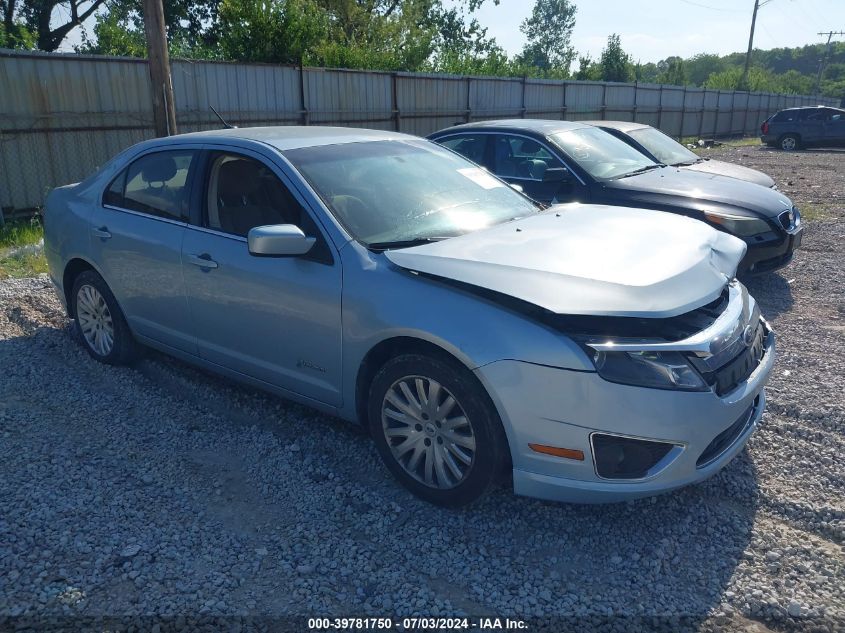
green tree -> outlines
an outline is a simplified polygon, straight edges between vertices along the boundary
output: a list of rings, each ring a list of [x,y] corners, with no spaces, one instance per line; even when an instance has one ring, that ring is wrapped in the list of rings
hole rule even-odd
[[[687,85],[686,67],[683,59],[679,57],[671,57],[666,60],[660,62],[657,66],[660,72],[657,78],[658,83],[665,84],[682,86]]]
[[[0,38],[4,40],[4,45],[16,48],[35,48],[50,52],[57,50],[70,32],[90,17],[104,4],[105,0],[0,0]]]
[[[518,58],[519,63],[537,68],[546,73],[556,71],[567,77],[576,53],[571,44],[571,37],[574,26],[577,7],[568,0],[536,0],[531,15],[522,22],[520,29],[528,40]]]
[[[219,48],[224,58],[252,62],[297,63],[327,37],[329,30],[329,19],[325,11],[312,0],[223,0],[219,7]]]
[[[607,44],[601,55],[598,65],[600,70],[600,78],[605,81],[620,82],[626,82],[633,81],[635,77],[633,64],[629,55],[622,49],[620,36],[617,34],[611,34],[608,38]]]

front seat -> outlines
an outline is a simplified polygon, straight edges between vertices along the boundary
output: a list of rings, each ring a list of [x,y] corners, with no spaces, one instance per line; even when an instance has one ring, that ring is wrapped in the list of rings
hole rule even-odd
[[[251,228],[267,224],[273,224],[273,211],[265,198],[258,164],[249,160],[238,159],[225,161],[219,168],[217,192],[218,217],[221,230],[245,237]]]

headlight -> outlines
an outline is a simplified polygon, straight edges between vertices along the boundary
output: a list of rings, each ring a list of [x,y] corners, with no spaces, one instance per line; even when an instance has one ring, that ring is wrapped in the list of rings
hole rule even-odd
[[[689,364],[682,354],[676,352],[595,352],[594,361],[597,371],[602,378],[612,382],[643,387],[697,391],[704,391],[709,388],[705,381]]]
[[[761,219],[710,212],[705,212],[705,216],[707,220],[724,228],[728,232],[740,236],[751,236],[772,231],[771,226],[765,221]]]

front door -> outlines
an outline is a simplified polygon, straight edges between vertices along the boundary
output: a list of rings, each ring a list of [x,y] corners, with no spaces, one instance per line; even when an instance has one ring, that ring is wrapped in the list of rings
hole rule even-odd
[[[299,199],[282,179],[282,173],[256,154],[222,151],[209,153],[205,169],[202,221],[187,227],[182,249],[183,272],[201,358],[295,393],[333,406],[341,405],[341,266],[324,235]],[[253,226],[294,224],[318,240],[312,250],[302,257],[262,257],[249,254],[246,235]]]
[[[90,239],[93,260],[118,301],[133,332],[173,348],[192,353],[196,351],[181,272],[181,250],[191,199],[190,185],[196,169],[198,149],[175,149],[144,154],[134,161],[111,182],[91,216]]]

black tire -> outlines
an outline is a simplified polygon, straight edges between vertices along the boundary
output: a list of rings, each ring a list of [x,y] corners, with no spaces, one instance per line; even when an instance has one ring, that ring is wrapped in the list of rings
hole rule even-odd
[[[74,318],[74,331],[82,345],[91,356],[101,362],[113,365],[119,365],[128,364],[136,358],[138,353],[138,346],[127,324],[123,313],[109,287],[100,275],[94,271],[88,270],[79,274],[74,281],[69,299],[72,304],[72,314]],[[86,336],[80,323],[79,312],[80,300],[80,291],[87,286],[97,291],[104,301],[110,317],[113,330],[113,342],[108,353],[103,354],[95,348]]]
[[[505,470],[510,461],[508,442],[498,415],[492,402],[480,383],[468,370],[455,361],[421,354],[403,354],[388,361],[377,373],[370,387],[368,402],[368,421],[370,433],[386,466],[402,485],[419,497],[433,504],[448,507],[464,506],[482,497]],[[386,435],[385,424],[394,424],[390,416],[383,416],[382,411],[388,392],[404,379],[417,377],[435,381],[448,393],[443,396],[443,402],[449,394],[455,398],[456,407],[463,410],[464,416],[449,417],[449,421],[465,417],[468,423],[462,428],[475,439],[471,462],[468,466],[455,460],[450,451],[444,444],[444,438],[449,431],[438,422],[431,418],[424,428],[419,429],[418,441],[428,442],[427,446],[438,443],[420,457],[420,469],[425,470],[425,462],[438,452],[466,471],[460,480],[444,468],[447,476],[456,478],[455,485],[447,488],[432,486],[412,475],[393,453],[391,441],[394,447],[411,438],[406,433],[405,440],[394,436],[390,441]],[[438,429],[427,428],[436,423]],[[430,430],[432,435],[425,437]]]
[[[800,136],[790,133],[781,136],[778,141],[778,147],[785,151],[792,151],[801,149],[802,146]]]

